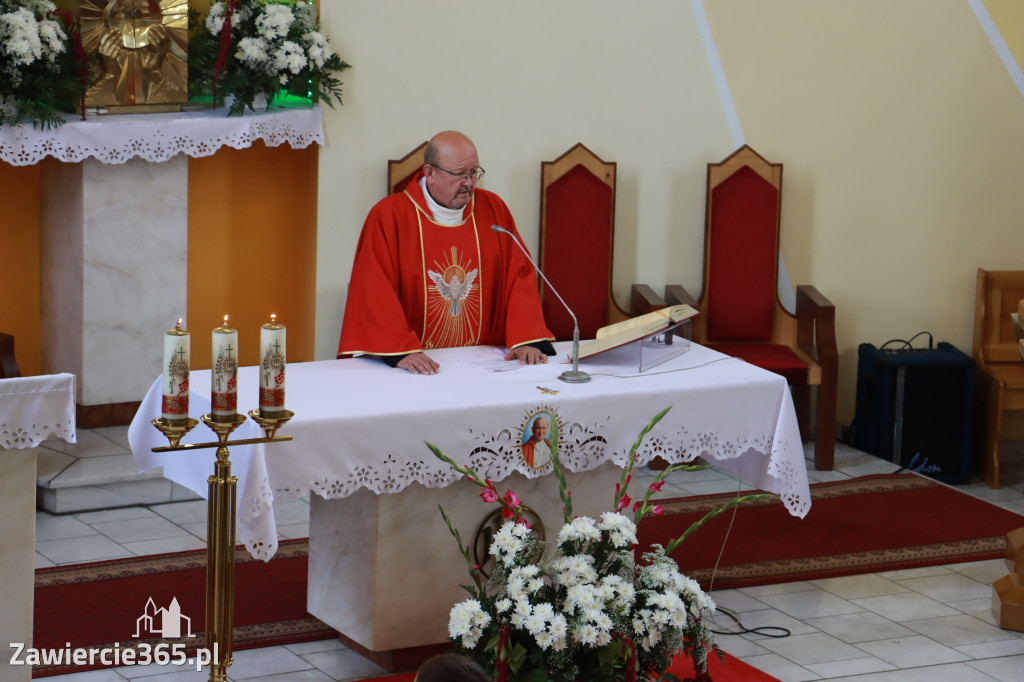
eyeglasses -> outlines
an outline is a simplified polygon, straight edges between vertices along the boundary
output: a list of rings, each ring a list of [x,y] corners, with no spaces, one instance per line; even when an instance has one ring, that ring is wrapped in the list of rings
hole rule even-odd
[[[429,164],[431,166],[463,181],[468,180],[479,181],[486,171],[481,168],[475,170],[463,172],[454,172],[433,164]]]

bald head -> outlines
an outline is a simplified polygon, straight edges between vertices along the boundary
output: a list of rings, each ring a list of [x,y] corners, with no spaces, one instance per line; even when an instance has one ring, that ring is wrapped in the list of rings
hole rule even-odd
[[[444,131],[432,137],[424,152],[424,174],[429,193],[437,203],[448,208],[460,209],[467,205],[472,198],[476,182],[475,176],[465,177],[465,174],[475,171],[480,167],[476,147],[468,137],[457,131]]]

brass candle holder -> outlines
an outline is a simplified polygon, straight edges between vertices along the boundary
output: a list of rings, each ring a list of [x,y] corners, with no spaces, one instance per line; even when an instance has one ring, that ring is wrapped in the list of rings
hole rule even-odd
[[[273,416],[261,416],[257,408],[248,414],[264,429],[265,437],[231,440],[230,436],[247,418],[237,413],[233,419],[215,420],[211,412],[200,418],[217,436],[217,442],[180,445],[180,439],[199,423],[195,419],[179,420],[154,419],[153,423],[169,440],[170,446],[152,448],[153,452],[179,451],[208,448],[217,448],[213,475],[209,476],[207,554],[206,620],[204,634],[206,648],[211,655],[210,682],[227,682],[227,668],[233,664],[233,628],[235,597],[235,562],[237,478],[231,474],[229,444],[242,445],[288,441],[292,440],[292,436],[276,436],[276,431],[295,415],[290,411],[284,410]]]

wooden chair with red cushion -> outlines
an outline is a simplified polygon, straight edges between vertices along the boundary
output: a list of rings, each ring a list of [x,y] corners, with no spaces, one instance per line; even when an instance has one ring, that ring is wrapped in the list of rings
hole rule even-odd
[[[540,241],[538,259],[541,269],[578,318],[581,339],[592,339],[601,327],[664,307],[664,301],[647,285],[633,285],[629,311],[625,310],[615,301],[612,291],[616,171],[616,163],[604,161],[580,142],[554,160],[541,163]],[[542,281],[541,298],[545,319],[550,330],[559,341],[573,339],[573,323],[565,307]]]
[[[424,152],[428,143],[424,141],[401,159],[388,161],[388,194],[403,192],[415,174],[424,166]]]
[[[838,358],[834,327],[834,307],[814,286],[798,285],[795,316],[782,307],[778,294],[779,231],[781,211],[782,164],[769,162],[746,144],[720,163],[708,164],[703,289],[696,300],[680,285],[670,285],[666,292],[667,304],[688,303],[701,311],[693,321],[693,341],[784,376],[791,387],[802,437],[810,440],[813,387],[817,387],[815,465],[818,470],[832,470],[834,459]]]

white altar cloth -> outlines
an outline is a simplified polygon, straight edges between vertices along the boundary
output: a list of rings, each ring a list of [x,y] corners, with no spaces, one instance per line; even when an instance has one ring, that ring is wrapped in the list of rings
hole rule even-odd
[[[77,115],[63,114],[67,123],[58,128],[47,130],[25,123],[15,126],[0,126],[0,160],[16,166],[36,164],[48,155],[68,163],[79,162],[91,157],[108,164],[122,164],[135,157],[152,162],[164,162],[180,153],[193,157],[211,156],[224,145],[239,149],[250,147],[255,140],[262,140],[269,146],[278,146],[286,142],[294,148],[304,148],[314,143],[324,144],[322,113],[318,105],[299,108],[275,109],[228,117],[226,108],[193,112],[125,115],[121,114],[89,116],[84,122]]]
[[[74,375],[67,373],[0,379],[0,449],[15,449],[32,448],[51,435],[71,443],[76,443]]]
[[[33,629],[34,562],[37,461],[34,447],[47,437],[54,436],[75,443],[75,423],[74,376],[70,374],[36,376],[0,379],[0,516],[4,521],[4,531],[0,537],[0,642],[13,647],[15,643],[31,646]],[[31,666],[13,666],[6,656],[0,660],[0,680],[7,682],[31,682]]]
[[[589,384],[567,384],[557,380],[565,364],[526,366],[499,361],[504,349],[485,347],[445,349],[430,352],[442,367],[438,375],[421,376],[390,368],[377,360],[360,358],[289,364],[287,371],[287,407],[296,414],[280,433],[294,436],[294,441],[231,448],[232,471],[239,479],[238,513],[240,538],[255,557],[269,559],[278,547],[272,503],[294,500],[311,491],[328,499],[347,497],[363,487],[376,494],[397,493],[416,481],[431,489],[447,486],[459,477],[433,456],[423,441],[434,443],[447,455],[496,482],[517,470],[531,478],[550,472],[550,464],[533,470],[522,458],[520,444],[530,415],[547,410],[556,416],[560,458],[570,471],[590,471],[607,460],[622,466],[641,429],[664,407],[673,407],[646,438],[636,457],[640,465],[659,455],[674,463],[701,456],[759,489],[780,494],[789,512],[802,518],[811,506],[802,446],[788,386],[782,377],[693,343],[689,352],[647,373],[638,376],[628,347],[607,353],[581,366],[594,377]],[[214,450],[153,453],[150,448],[167,445],[165,437],[149,422],[160,415],[161,382],[156,379],[129,428],[129,440],[141,471],[163,466],[165,476],[206,497]],[[209,370],[192,372],[190,415],[196,418],[210,410]],[[239,410],[255,407],[259,383],[255,366],[239,369]],[[200,423],[182,443],[215,441],[212,431]],[[251,419],[232,435],[236,440],[263,435]],[[512,370],[495,373],[481,363],[495,364]],[[556,344],[563,354],[569,344]]]

